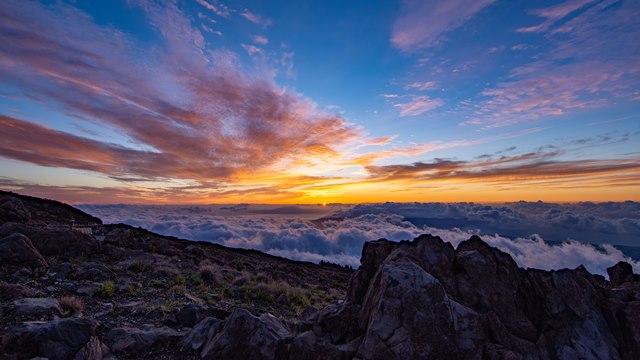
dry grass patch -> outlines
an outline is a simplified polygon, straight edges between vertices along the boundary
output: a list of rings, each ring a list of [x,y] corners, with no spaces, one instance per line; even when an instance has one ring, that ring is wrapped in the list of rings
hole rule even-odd
[[[84,304],[82,300],[74,296],[66,296],[59,299],[58,300],[60,307],[62,311],[62,316],[65,317],[77,316],[81,316],[84,309]]]

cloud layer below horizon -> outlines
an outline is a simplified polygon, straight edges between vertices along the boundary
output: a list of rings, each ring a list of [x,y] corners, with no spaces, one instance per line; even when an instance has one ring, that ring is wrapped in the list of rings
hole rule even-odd
[[[575,268],[582,264],[592,273],[606,275],[606,269],[619,261],[628,261],[640,273],[640,262],[632,260],[612,245],[595,246],[579,242],[579,238],[553,246],[534,233],[517,237],[506,237],[472,228],[478,219],[491,219],[494,224],[517,221],[518,214],[532,214],[543,206],[548,207],[546,214],[537,220],[541,223],[555,217],[559,227],[571,223],[575,232],[585,234],[592,230],[599,231],[602,222],[634,222],[629,228],[607,228],[609,235],[630,234],[637,240],[640,235],[639,219],[640,203],[626,203],[595,204],[600,213],[597,219],[575,221],[580,215],[580,210],[560,209],[552,204],[515,204],[521,210],[473,204],[391,204],[363,205],[338,211],[334,215],[311,221],[316,207],[302,206],[294,208],[271,207],[255,211],[255,204],[236,207],[215,205],[205,206],[88,205],[79,206],[81,209],[101,218],[108,223],[124,223],[145,228],[158,233],[192,240],[213,242],[232,247],[249,248],[296,260],[318,262],[322,260],[358,267],[363,242],[384,238],[395,241],[410,240],[424,233],[436,235],[456,246],[474,234],[479,234],[487,243],[510,254],[521,267],[547,269]],[[457,219],[461,225],[467,224],[466,229],[418,225],[406,220],[409,215],[433,218],[436,213],[443,219]],[[296,216],[295,211],[303,211],[303,216]]]

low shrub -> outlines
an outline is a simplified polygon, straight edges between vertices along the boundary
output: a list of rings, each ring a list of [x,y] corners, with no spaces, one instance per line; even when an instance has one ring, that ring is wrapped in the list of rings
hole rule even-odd
[[[99,290],[98,291],[98,295],[101,297],[106,298],[110,298],[114,296],[115,295],[116,287],[113,281],[104,281],[101,285]]]

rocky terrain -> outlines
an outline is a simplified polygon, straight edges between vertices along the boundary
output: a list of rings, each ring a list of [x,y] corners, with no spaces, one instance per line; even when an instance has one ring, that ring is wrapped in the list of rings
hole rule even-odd
[[[100,225],[100,221],[64,204],[8,193],[0,193],[0,304],[2,311],[0,319],[0,359],[44,358],[57,359],[339,359],[640,359],[640,279],[626,262],[608,268],[609,280],[589,273],[583,268],[548,271],[519,268],[509,255],[491,247],[475,236],[454,248],[437,237],[423,235],[411,241],[395,242],[380,240],[364,244],[360,268],[356,272],[336,266],[323,266],[286,260],[254,251],[233,249],[165,237],[123,225]]]

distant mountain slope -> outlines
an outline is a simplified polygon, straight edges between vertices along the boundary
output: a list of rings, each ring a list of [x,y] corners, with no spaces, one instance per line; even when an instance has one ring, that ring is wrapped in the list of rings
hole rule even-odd
[[[71,220],[74,220],[76,224],[80,225],[85,224],[102,224],[101,219],[90,215],[72,206],[53,200],[38,198],[0,190],[0,222],[13,221],[25,222],[29,221],[34,224],[44,224],[69,225]],[[10,199],[18,199],[22,203],[23,207],[27,212],[15,218],[15,206],[21,207]]]

